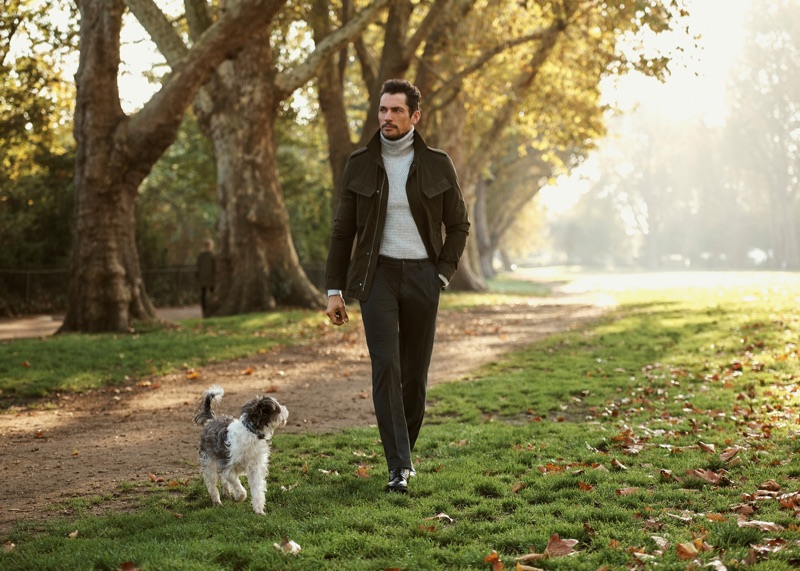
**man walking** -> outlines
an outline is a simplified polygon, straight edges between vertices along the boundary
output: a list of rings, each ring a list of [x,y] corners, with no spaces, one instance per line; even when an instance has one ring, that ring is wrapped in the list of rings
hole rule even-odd
[[[411,456],[424,418],[428,370],[432,353],[440,293],[455,273],[465,246],[470,224],[466,207],[452,162],[445,152],[428,147],[414,128],[420,118],[420,91],[406,80],[392,79],[383,84],[380,95],[379,118],[380,129],[366,146],[351,153],[343,175],[340,200],[333,225],[326,269],[327,315],[336,326],[348,321],[344,297],[359,299],[372,368],[373,403],[389,472],[387,491],[408,492],[408,478],[414,474]]]
[[[207,312],[208,296],[213,293],[215,284],[215,271],[216,267],[214,255],[214,242],[210,239],[206,239],[204,243],[204,248],[198,255],[196,261],[196,276],[200,286],[201,294],[200,300],[202,314],[204,318]]]

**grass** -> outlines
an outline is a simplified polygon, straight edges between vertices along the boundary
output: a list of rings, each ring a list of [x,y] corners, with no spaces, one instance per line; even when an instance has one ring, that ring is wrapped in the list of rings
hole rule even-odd
[[[751,275],[703,286],[642,287],[615,292],[619,307],[591,327],[554,335],[469,376],[472,381],[440,385],[431,390],[429,412],[415,454],[416,476],[410,496],[385,495],[385,467],[375,429],[351,430],[331,435],[280,435],[276,440],[267,494],[268,516],[257,518],[244,503],[212,508],[199,478],[183,483],[125,484],[112,496],[70,504],[71,517],[55,516],[44,522],[20,522],[3,541],[17,546],[0,556],[2,569],[121,569],[232,569],[480,569],[515,568],[515,559],[534,550],[541,555],[557,535],[568,543],[551,543],[550,556],[525,564],[547,570],[649,569],[678,570],[703,568],[784,571],[800,565],[800,444],[797,440],[800,406],[798,350],[800,275]],[[286,537],[303,547],[298,555],[284,554],[273,546]],[[509,291],[486,297],[494,303],[526,293]],[[446,301],[457,306],[482,301],[454,296]],[[559,545],[576,553],[560,556]]]
[[[177,325],[157,324],[141,326],[132,335],[101,334],[91,335],[65,334],[39,339],[25,339],[0,343],[0,408],[6,408],[11,404],[61,392],[75,392],[123,384],[140,378],[171,373],[264,352],[279,344],[301,343],[311,338],[322,321],[321,312],[301,311],[284,311],[204,320],[186,320]]]

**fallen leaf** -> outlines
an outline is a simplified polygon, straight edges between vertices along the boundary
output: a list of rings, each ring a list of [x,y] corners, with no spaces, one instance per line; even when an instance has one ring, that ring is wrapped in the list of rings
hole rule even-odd
[[[590,492],[588,491],[593,491],[593,486],[584,482],[580,481],[579,480],[578,485],[580,490]]]
[[[549,539],[545,552],[551,557],[558,557],[568,555],[575,552],[574,547],[579,541],[575,539],[560,539],[559,534],[555,532]]]
[[[787,540],[780,538],[772,538],[766,540],[763,544],[751,545],[751,547],[759,553],[766,555],[780,551],[784,549],[787,544]]]
[[[616,494],[619,495],[623,496],[635,494],[637,491],[638,493],[639,488],[635,487],[630,487],[628,488],[624,488],[615,490]]]
[[[424,518],[426,520],[439,520],[445,523],[450,524],[454,524],[455,520],[445,513],[441,512],[432,517]]]
[[[780,531],[784,529],[781,525],[773,522],[754,520],[745,520],[744,518],[740,518],[737,523],[738,527],[747,528],[756,528],[762,531],[772,532],[776,532]]]
[[[731,507],[731,511],[732,511],[741,515],[751,515],[755,512],[755,508],[748,504],[738,504]]]
[[[682,560],[691,560],[698,556],[698,550],[693,543],[689,542],[687,543],[677,543],[676,548],[678,557]]]
[[[484,561],[491,564],[491,571],[501,571],[505,569],[505,565],[500,560],[499,556],[496,551],[493,550],[490,554],[485,557]]]
[[[295,542],[291,540],[289,540],[287,536],[284,536],[280,543],[274,543],[273,545],[277,550],[281,551],[286,554],[290,554],[297,555],[301,550],[301,546]]]
[[[368,467],[364,466],[359,466],[356,473],[357,477],[362,478],[369,478],[368,471]]]
[[[78,530],[74,530],[76,531],[71,532],[68,534],[67,535],[68,538],[73,539],[77,538],[79,533]]]
[[[252,375],[254,372],[254,368],[251,366],[242,371],[242,374],[245,375]]]
[[[3,551],[6,553],[12,552],[16,549],[16,545],[10,541],[6,541],[3,545]]]
[[[724,515],[716,513],[706,513],[706,517],[709,521],[716,522],[724,522],[726,519]]]
[[[136,571],[137,569],[134,562],[132,561],[126,561],[120,565],[119,571]]]
[[[187,371],[186,376],[187,379],[191,380],[198,379],[201,375],[196,371],[192,369],[192,370]]]
[[[526,487],[526,484],[523,482],[517,482],[513,484],[511,489],[512,493],[517,493]]]
[[[659,550],[664,551],[670,546],[669,542],[667,539],[660,536],[651,536],[651,538],[656,544]]]
[[[726,470],[721,469],[716,472],[704,469],[687,469],[686,471],[687,475],[695,476],[714,485],[718,485],[722,486],[729,485],[732,483]]]
[[[21,364],[22,367],[28,368],[30,367],[30,363],[27,361],[23,361]]]
[[[611,466],[616,469],[624,471],[628,469],[625,465],[620,462],[615,458],[611,460]]]
[[[715,445],[713,444],[707,444],[700,441],[698,444],[700,448],[703,452],[712,453],[716,452]]]
[[[417,527],[419,528],[418,529],[424,532],[434,533],[438,531],[438,528],[435,526],[429,526],[421,525]]]
[[[775,491],[776,492],[781,490],[781,486],[774,480],[771,479],[761,484],[758,488],[761,490]]]
[[[720,459],[725,462],[729,461],[739,453],[743,449],[737,446],[736,446],[731,448],[726,449],[723,453],[720,454]]]

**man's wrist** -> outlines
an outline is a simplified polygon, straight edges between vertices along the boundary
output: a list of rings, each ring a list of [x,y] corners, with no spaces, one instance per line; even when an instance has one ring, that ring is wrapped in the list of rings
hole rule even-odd
[[[334,289],[330,289],[328,290],[327,291],[328,297],[337,296],[343,297],[342,290]]]

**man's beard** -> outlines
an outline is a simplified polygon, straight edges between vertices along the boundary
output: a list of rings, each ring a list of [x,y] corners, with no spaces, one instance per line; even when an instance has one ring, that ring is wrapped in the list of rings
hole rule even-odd
[[[401,139],[407,135],[410,131],[410,129],[404,132],[397,134],[387,134],[383,131],[382,127],[381,131],[385,139],[391,141],[395,141]]]

